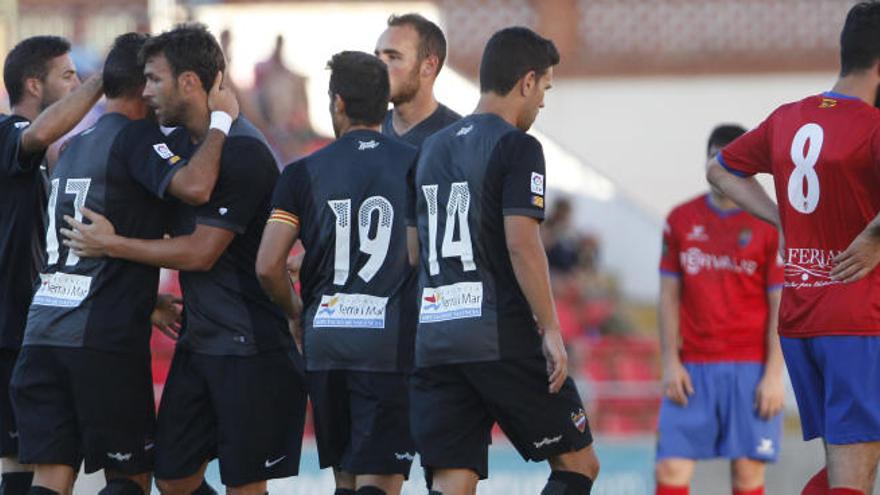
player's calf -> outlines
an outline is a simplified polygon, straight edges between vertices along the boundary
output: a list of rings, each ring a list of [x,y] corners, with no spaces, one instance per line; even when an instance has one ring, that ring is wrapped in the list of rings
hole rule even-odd
[[[855,444],[841,445],[826,444],[826,451],[829,485],[831,489],[830,493],[834,493],[839,488],[854,489],[858,491],[844,491],[838,493],[871,493],[874,485],[878,461],[880,461],[880,442],[868,442]]]
[[[475,471],[468,469],[434,469],[432,477],[433,483],[430,493],[432,495],[471,495],[475,493],[479,478]]]
[[[227,495],[263,495],[267,494],[267,484],[265,480],[235,487],[227,486]]]
[[[551,457],[548,462],[552,470],[547,483],[542,491],[542,495],[569,495],[590,493],[593,484],[599,472],[599,462],[591,445],[580,450]]]
[[[656,491],[656,495],[689,495],[689,486],[693,475],[695,464],[693,460],[681,458],[666,458],[658,461],[655,466]]]
[[[35,467],[33,480],[29,495],[36,494],[44,494],[48,495],[53,493],[60,494],[66,494],[71,493],[76,476],[76,473],[72,467],[65,465],[36,465]],[[34,491],[34,488],[39,488],[50,491]]]

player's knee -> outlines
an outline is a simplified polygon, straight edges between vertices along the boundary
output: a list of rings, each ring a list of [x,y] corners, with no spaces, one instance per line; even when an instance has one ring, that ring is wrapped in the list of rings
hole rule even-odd
[[[580,474],[594,480],[597,478],[600,468],[600,463],[592,447],[587,447],[578,451],[553,457],[548,460],[552,471],[572,472]]]
[[[751,489],[764,485],[765,464],[761,462],[749,459],[738,459],[733,462],[732,475],[732,481],[735,488],[740,489]]]
[[[387,495],[386,491],[376,486],[369,485],[367,486],[363,486],[357,489],[356,495]]]
[[[156,479],[156,486],[163,495],[186,495],[197,494],[201,495],[202,493],[209,494],[216,493],[208,485],[209,492],[199,492],[202,488],[204,480],[188,478],[170,480],[164,479]]]
[[[144,495],[144,492],[141,486],[136,482],[127,478],[117,478],[109,480],[104,488],[98,492],[101,495]]]
[[[657,462],[655,466],[655,477],[658,483],[669,485],[684,485],[690,482],[690,471],[689,467],[686,463],[675,460],[664,459]]]

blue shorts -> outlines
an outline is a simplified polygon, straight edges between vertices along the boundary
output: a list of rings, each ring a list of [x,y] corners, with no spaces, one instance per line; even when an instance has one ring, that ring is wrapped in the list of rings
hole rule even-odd
[[[825,336],[809,338],[781,338],[782,348],[797,401],[805,440],[821,437],[828,443],[838,445],[880,441],[880,336]]]
[[[763,373],[764,365],[759,363],[726,362],[722,363],[689,363],[683,364],[690,375],[694,390],[686,406],[679,406],[665,396],[660,409],[658,432],[657,459],[671,458],[700,459],[726,458],[730,459],[749,458],[766,462],[774,462],[778,457],[781,433],[782,413],[769,420],[761,419],[755,407],[755,391]]]

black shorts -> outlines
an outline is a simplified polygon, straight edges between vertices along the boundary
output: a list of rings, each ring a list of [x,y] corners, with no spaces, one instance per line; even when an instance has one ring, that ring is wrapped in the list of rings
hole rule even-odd
[[[64,464],[77,470],[84,460],[86,473],[106,469],[130,475],[152,471],[154,449],[155,409],[149,355],[134,355],[79,348],[27,346],[22,349],[13,373],[10,387],[15,414],[18,420],[20,448],[19,459],[22,464]]]
[[[412,431],[422,464],[429,469],[472,469],[482,478],[488,477],[488,447],[491,440],[491,428],[496,421],[524,459],[534,461],[545,460],[552,456],[579,450],[591,445],[592,438],[582,401],[572,379],[568,378],[558,394],[549,394],[546,361],[541,357],[524,359],[449,365],[417,369],[410,380],[411,419]]]
[[[174,355],[161,401],[158,419],[155,476],[163,480],[184,478],[196,473],[205,462],[218,458],[223,485],[235,487],[270,479],[293,476],[298,473],[307,399],[301,358],[294,355],[295,350],[279,350],[246,357],[205,355],[178,348]]]
[[[0,349],[0,457],[17,457],[19,449],[18,442],[19,433],[11,401],[10,388],[9,388],[13,370],[20,350],[12,349]]]
[[[408,478],[415,451],[409,427],[409,407],[407,375],[400,373],[389,373],[336,370],[307,372],[314,415],[315,430],[321,468],[333,467],[357,475],[369,474],[378,475],[401,474]]]

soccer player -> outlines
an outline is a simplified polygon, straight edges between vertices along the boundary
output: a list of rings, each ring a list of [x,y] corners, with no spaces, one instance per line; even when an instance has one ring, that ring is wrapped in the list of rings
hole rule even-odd
[[[106,256],[179,270],[184,300],[184,322],[161,401],[157,424],[155,473],[160,490],[166,494],[214,493],[204,480],[204,470],[211,459],[219,457],[221,479],[231,495],[265,494],[267,479],[292,476],[298,473],[306,400],[302,363],[283,313],[264,295],[254,269],[260,238],[269,215],[272,192],[280,172],[263,136],[243,117],[232,120],[209,112],[208,89],[225,64],[220,46],[203,25],[185,24],[148,40],[142,51],[147,81],[144,94],[164,126],[181,126],[167,139],[171,150],[185,158],[191,155],[196,143],[204,141],[211,126],[223,126],[229,133],[223,145],[219,178],[208,202],[196,208],[185,206],[177,210],[173,237],[168,239],[142,239],[118,235],[105,217],[84,209],[89,225],[67,217],[74,230],[68,233],[76,255]]]
[[[416,342],[416,365],[410,389],[412,431],[422,462],[433,474],[433,493],[452,495],[473,493],[480,478],[486,478],[491,425],[497,422],[525,460],[548,460],[552,471],[543,495],[588,494],[599,469],[583,405],[573,381],[567,375],[567,359],[550,288],[547,261],[539,234],[539,223],[544,218],[545,166],[541,143],[526,133],[543,106],[545,91],[550,87],[559,56],[553,43],[526,28],[512,27],[495,33],[485,47],[480,69],[481,97],[475,113],[431,136],[423,143],[414,180],[415,213],[410,225],[417,223],[420,313]]]
[[[399,16],[393,15],[387,21],[388,26],[376,43],[375,54],[387,64],[391,87],[390,100],[394,108],[388,111],[382,124],[382,134],[400,138],[416,146],[420,146],[426,137],[462,118],[458,114],[436,100],[433,89],[435,81],[444,63],[446,55],[446,40],[442,31],[437,25],[418,14],[411,13]]]
[[[778,458],[784,391],[782,380],[783,359],[776,327],[783,273],[778,253],[778,233],[772,226],[737,208],[732,201],[714,189],[676,207],[668,216],[663,233],[659,316],[664,374],[664,400],[660,409],[656,471],[657,495],[687,495],[696,460],[722,457],[731,460],[733,495],[763,495],[765,464]],[[709,160],[723,147],[745,132],[739,125],[721,125],[712,130],[707,147]]]
[[[53,36],[36,36],[21,41],[6,56],[4,67],[4,82],[12,110],[11,115],[0,116],[0,273],[2,277],[0,283],[0,334],[0,454],[3,472],[0,493],[14,495],[26,493],[32,476],[30,468],[17,463],[19,434],[9,395],[9,381],[19,352],[36,279],[44,265],[45,213],[47,194],[47,183],[44,156],[49,145],[71,130],[101,96],[101,77],[92,78],[81,85],[69,53],[70,45],[66,39]]]
[[[880,300],[878,296],[880,249],[880,113],[876,107],[880,82],[880,2],[860,2],[849,10],[841,35],[841,74],[831,91],[781,106],[757,127],[723,149],[707,170],[710,182],[749,212],[783,229],[784,241],[785,280],[779,318],[781,344],[798,403],[804,439],[822,438],[825,444],[827,472],[823,470],[809,482],[803,493],[871,494],[880,451]],[[778,202],[776,206],[752,176],[758,173],[772,173]]]
[[[31,305],[22,350],[12,378],[13,403],[19,419],[22,461],[36,465],[33,493],[49,494],[69,493],[83,459],[86,473],[104,469],[108,483],[102,494],[137,494],[150,492],[154,434],[154,403],[149,355],[150,315],[156,301],[158,269],[115,259],[81,259],[58,241],[64,215],[81,218],[80,207],[102,212],[118,224],[124,234],[159,239],[166,231],[169,210],[161,199],[167,193],[190,203],[206,202],[218,175],[220,150],[225,136],[216,130],[189,165],[171,151],[154,120],[146,120],[148,109],[142,94],[145,83],[143,64],[138,63],[138,53],[148,37],[131,32],[116,39],[103,68],[103,88],[107,99],[106,112],[94,125],[69,141],[52,173],[46,237],[47,268]],[[211,97],[235,114],[238,106],[228,91],[219,91],[219,73]]]
[[[415,454],[410,429],[406,372],[411,369],[415,322],[414,271],[408,260],[406,236],[407,176],[415,165],[417,148],[378,132],[388,104],[389,84],[386,67],[377,57],[361,52],[340,52],[329,61],[331,114],[337,141],[286,168],[274,193],[272,214],[265,230],[257,261],[257,271],[265,290],[295,324],[302,322],[306,363],[321,467],[333,467],[337,477],[337,495],[351,494],[376,495],[399,493]],[[300,274],[304,304],[294,292],[286,268],[287,255],[298,238],[305,246],[305,257]]]

